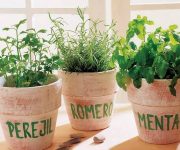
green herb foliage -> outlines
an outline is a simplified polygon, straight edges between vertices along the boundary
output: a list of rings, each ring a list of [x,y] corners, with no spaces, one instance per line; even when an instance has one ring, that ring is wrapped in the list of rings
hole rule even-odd
[[[74,72],[97,72],[109,70],[113,68],[114,68],[114,64],[112,63],[112,59],[113,45],[115,37],[114,31],[113,30],[114,24],[113,22],[111,26],[107,26],[107,30],[103,32],[98,29],[98,26],[102,23],[98,21],[93,21],[89,19],[85,19],[84,11],[78,8],[77,11],[79,16],[81,20],[81,23],[77,25],[76,29],[73,31],[68,31],[64,29],[64,23],[62,18],[53,19],[49,14],[49,17],[53,24],[52,28],[51,29],[51,36],[52,34],[51,42],[55,44],[58,50],[58,55],[60,60],[58,63],[61,69],[65,71]],[[90,26],[89,30],[85,27],[89,24],[90,24]]]
[[[172,95],[176,96],[175,86],[177,83],[177,81],[180,77],[180,33],[176,31],[178,25],[173,25],[169,26],[169,28],[165,30],[160,27],[156,28],[153,32],[149,33],[145,30],[148,25],[153,25],[153,22],[149,20],[145,17],[137,16],[137,18],[132,20],[128,25],[128,29],[126,34],[126,38],[121,38],[115,45],[116,49],[113,55],[113,59],[117,61],[119,65],[120,69],[116,76],[118,84],[122,88],[126,90],[128,84],[131,78],[133,81],[133,83],[136,88],[141,88],[142,78],[145,78],[149,84],[154,82],[154,79],[172,79],[169,88]]]
[[[28,29],[24,31],[19,30],[23,24],[25,24],[26,20],[21,20],[19,23],[7,28],[2,29],[7,32],[10,31],[15,33],[15,36],[9,37],[11,36],[1,37],[0,39],[1,45],[5,45],[4,46],[3,50],[2,48],[0,54],[0,74],[1,74],[5,77],[6,81],[5,86],[10,87],[28,87],[39,86],[43,85],[48,84],[57,80],[55,76],[52,75],[52,70],[56,68],[56,63],[57,58],[54,56],[50,58],[48,57],[49,55],[48,51],[49,49],[49,43],[46,39],[41,37],[45,37],[46,30],[42,29],[37,31],[34,29]]]

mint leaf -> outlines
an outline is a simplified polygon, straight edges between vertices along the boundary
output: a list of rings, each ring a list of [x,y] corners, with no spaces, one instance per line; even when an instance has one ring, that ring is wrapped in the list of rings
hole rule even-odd
[[[140,88],[142,84],[142,78],[136,78],[138,79],[134,79],[133,82],[133,83],[136,88]]]
[[[138,65],[145,66],[146,64],[147,56],[146,56],[148,52],[147,52],[146,48],[143,47],[140,51],[136,54],[135,59]]]
[[[173,34],[173,38],[178,42],[180,42],[180,36],[174,33]]]
[[[163,57],[159,56],[157,57],[156,58],[154,62],[155,70],[158,76],[162,79],[164,78],[168,69],[169,65],[169,64],[165,59],[164,61]]]
[[[129,44],[132,49],[135,50],[137,49],[137,46],[136,45],[132,40]]]
[[[179,57],[180,57],[180,45],[178,45],[176,49],[176,56]]]
[[[143,71],[143,76],[146,80],[148,83],[152,83],[154,80],[154,71],[152,67],[147,67],[149,68],[144,68]]]
[[[129,71],[128,75],[133,79],[137,79],[141,77],[141,67],[139,66],[135,67],[134,67],[130,69],[129,70]]]
[[[174,30],[178,28],[179,27],[175,24],[171,25],[169,27],[170,30]]]
[[[178,77],[179,76],[177,76],[173,77],[173,78],[170,85],[169,86],[170,91],[173,96],[176,96],[176,92],[175,85],[177,84],[178,78],[180,77],[180,76]]]
[[[118,55],[117,58],[118,63],[120,68],[125,69],[127,66],[127,60],[125,59],[126,58],[120,55]]]
[[[130,30],[128,32],[127,30],[127,34],[126,37],[128,43],[132,37],[134,37],[135,34],[134,31]]]
[[[127,75],[127,72],[122,71],[124,70],[119,70],[119,72],[117,72],[116,76],[116,80],[118,85],[125,90],[127,89],[127,86],[129,79]]]

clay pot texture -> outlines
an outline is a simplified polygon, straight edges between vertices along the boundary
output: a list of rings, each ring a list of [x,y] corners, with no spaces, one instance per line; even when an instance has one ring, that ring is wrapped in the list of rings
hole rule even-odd
[[[171,81],[162,79],[163,80],[155,80],[153,84],[148,84],[143,78],[142,83],[142,87],[139,89],[135,88],[133,84],[132,83],[129,85],[127,90],[128,94],[128,98],[132,103],[135,119],[140,138],[144,141],[149,143],[158,144],[166,144],[178,142],[180,141],[180,80],[178,80],[178,82],[176,86],[176,93],[177,93],[176,97],[170,94],[169,87],[168,87]]]
[[[113,70],[103,72],[85,73],[80,73],[59,71],[59,77],[62,78],[62,92],[65,102],[66,108],[71,125],[74,129],[87,131],[90,130],[98,130],[103,129],[108,127],[110,123],[113,111],[113,101],[115,97],[117,91],[116,78],[115,80],[116,71],[115,69]]]
[[[16,150],[42,150],[51,146],[55,129],[58,110],[61,104],[61,79],[51,84],[43,86],[32,87],[26,88],[20,88],[0,87],[0,119],[6,141],[8,145],[9,149]]]

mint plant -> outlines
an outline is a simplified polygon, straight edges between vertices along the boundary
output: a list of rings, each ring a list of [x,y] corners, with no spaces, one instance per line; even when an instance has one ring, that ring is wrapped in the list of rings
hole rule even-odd
[[[164,29],[161,27],[156,28],[153,32],[149,33],[145,30],[147,26],[153,25],[153,21],[148,20],[147,17],[136,16],[138,17],[129,22],[128,27],[127,33],[125,38],[121,38],[116,42],[115,46],[115,50],[113,56],[113,60],[118,62],[120,69],[116,76],[117,82],[119,86],[125,90],[129,83],[130,79],[132,79],[133,83],[136,88],[140,88],[142,83],[143,77],[149,84],[154,82],[155,79],[171,79],[171,82],[169,86],[170,91],[172,95],[176,96],[176,92],[175,87],[180,76],[180,33],[176,30],[178,25],[171,25],[168,29]]]
[[[74,72],[97,72],[110,70],[114,68],[114,64],[112,62],[112,58],[113,46],[115,37],[115,33],[113,30],[114,24],[113,22],[111,26],[107,26],[107,30],[103,32],[99,30],[98,29],[98,25],[101,23],[98,21],[94,21],[89,19],[85,19],[84,11],[78,8],[77,12],[81,20],[81,23],[79,23],[74,31],[68,31],[64,29],[64,23],[62,18],[53,19],[49,14],[49,17],[53,25],[51,29],[51,43],[56,45],[58,51],[57,53],[57,57],[58,55],[60,61],[58,62],[59,68],[60,68],[65,71]],[[85,27],[90,25],[89,30]],[[112,32],[111,34],[109,33]]]
[[[0,74],[4,76],[6,82],[4,86],[11,87],[28,87],[39,86],[51,83],[57,80],[57,78],[56,77],[52,75],[52,71],[57,67],[56,62],[57,58],[56,56],[50,57],[49,56],[49,41],[44,38],[46,35],[46,30],[42,29],[37,31],[34,29],[28,29],[24,31],[19,30],[23,24],[25,24],[26,20],[21,20],[20,22],[10,27],[4,28],[3,30],[7,32],[10,31],[11,33],[14,32],[16,36],[11,36],[1,37],[0,40],[1,44],[5,47],[1,49],[0,54]]]

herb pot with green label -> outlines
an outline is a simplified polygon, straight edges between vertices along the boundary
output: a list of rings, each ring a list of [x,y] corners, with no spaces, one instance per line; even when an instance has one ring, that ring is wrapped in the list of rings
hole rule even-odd
[[[61,104],[60,102],[61,98],[61,81],[60,80],[48,85],[33,87],[24,88],[20,88],[0,87],[0,120],[7,144],[10,149],[21,150],[42,150],[51,146],[55,129],[58,110]]]
[[[128,98],[132,103],[134,115],[140,138],[149,143],[160,144],[167,144],[171,143],[178,142],[180,141],[180,79],[178,82],[176,86],[176,90],[177,94],[176,97],[171,94],[168,88],[168,86],[170,82],[170,80],[155,80],[153,84],[148,84],[143,78],[142,83],[142,87],[139,89],[135,88],[133,84],[130,84],[127,89],[128,97]]]
[[[117,82],[119,86],[125,90],[127,90],[128,98],[132,103],[135,118],[137,126],[139,133],[139,137],[143,140],[149,143],[160,144],[167,144],[176,142],[180,142],[180,33],[178,29],[177,25],[170,25],[168,28],[164,29],[161,27],[147,31],[147,26],[153,25],[153,21],[147,19],[147,17],[138,15],[136,18],[129,22],[128,29],[126,33],[126,37],[119,40],[116,44],[116,50],[113,57],[115,58],[119,66],[119,70],[116,76]]]
[[[83,9],[78,8],[77,13],[80,18],[80,22],[73,31],[65,30],[65,26],[62,18],[58,18],[54,19],[49,15],[51,21],[53,25],[51,28],[51,43],[56,45],[57,51],[57,58],[60,58],[55,62],[59,67],[59,76],[62,80],[62,93],[64,97],[65,102],[67,111],[72,127],[79,130],[98,130],[103,129],[108,127],[112,116],[113,108],[113,100],[117,91],[115,77],[116,71],[114,68],[116,67],[113,61],[112,55],[114,50],[113,46],[116,38],[116,35],[114,29],[115,24],[113,22],[110,26],[106,26],[106,30],[103,31],[98,29],[100,22],[89,19],[87,20]],[[90,28],[87,31],[87,25]]]
[[[4,28],[3,30],[10,33],[4,35],[12,35],[10,36],[0,37],[0,45],[6,45],[0,52],[0,75],[3,75],[0,78],[0,120],[7,144],[8,144],[9,149],[16,150],[43,150],[51,146],[55,129],[58,110],[61,104],[61,80],[58,80],[57,76],[53,74],[53,70],[57,69],[55,62],[56,60],[54,56],[50,54],[49,48],[51,43],[46,39],[47,35],[45,29],[36,30],[32,28],[30,29],[24,30],[23,26],[26,22],[26,19],[22,19],[16,24],[12,26]]]
[[[59,72],[59,75],[62,79],[62,92],[65,102],[66,108],[69,118],[70,121],[73,128],[79,130],[98,130],[106,128],[109,126],[112,117],[113,109],[113,101],[115,97],[117,91],[115,78],[116,70],[114,69],[112,70],[103,72],[93,73],[73,73],[62,71]]]

